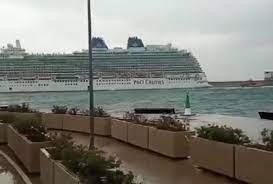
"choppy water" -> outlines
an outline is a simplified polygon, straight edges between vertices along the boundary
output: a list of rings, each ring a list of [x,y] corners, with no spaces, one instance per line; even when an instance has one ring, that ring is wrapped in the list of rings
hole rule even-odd
[[[195,113],[202,114],[217,114],[247,117],[257,117],[257,112],[261,110],[273,111],[273,88],[267,87],[269,88],[222,88],[200,89],[190,89],[192,108]],[[172,107],[183,110],[184,106],[185,97],[187,90],[183,89],[172,89],[170,90],[146,90],[124,91],[103,91],[95,92],[95,104],[103,107],[111,113],[118,113],[127,111],[137,107]],[[43,111],[48,110],[54,105],[67,105],[70,107],[76,106],[82,108],[88,108],[89,97],[88,92],[67,92],[51,93],[45,92],[47,93],[27,93],[5,94],[0,94],[0,104],[15,104],[24,102],[28,102],[33,107]]]

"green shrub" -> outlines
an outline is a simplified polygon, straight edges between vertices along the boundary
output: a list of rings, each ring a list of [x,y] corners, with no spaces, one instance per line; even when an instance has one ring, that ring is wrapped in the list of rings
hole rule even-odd
[[[68,114],[73,115],[77,115],[79,111],[80,110],[76,107],[75,107],[73,108],[72,108],[68,110]]]
[[[147,125],[151,124],[150,123],[147,118],[146,118],[142,115],[137,114],[128,112],[126,112],[123,118],[124,120],[135,123],[140,124]]]
[[[61,160],[62,156],[61,154],[62,150],[68,147],[73,147],[74,145],[74,141],[73,143],[72,136],[69,134],[62,133],[60,134],[55,132],[55,133],[50,134],[50,137],[52,146],[54,149],[47,150],[50,152],[52,159],[57,160]]]
[[[94,117],[110,117],[110,115],[101,107],[98,107],[94,108]]]
[[[90,150],[83,146],[79,145],[75,145],[70,136],[68,135],[54,135],[52,140],[54,147],[48,150],[50,152],[52,159],[61,161],[62,164],[68,169],[77,175],[78,175],[81,180],[81,183],[86,184],[96,183],[97,184],[136,184],[134,181],[134,177],[131,172],[125,173],[117,169],[121,163],[120,161],[113,157],[106,157],[104,153],[96,149]]]
[[[12,114],[8,113],[3,113],[5,114],[1,114],[0,117],[0,121],[1,123],[5,123],[9,124],[14,122],[15,118],[16,117]]]
[[[17,120],[11,125],[21,134],[25,135],[30,141],[35,142],[43,142],[48,140],[47,133],[47,131],[45,127],[39,120],[35,119],[28,119],[24,118],[26,119]]]
[[[241,145],[250,143],[250,140],[248,136],[244,134],[244,132],[240,129],[235,129],[231,127],[215,125],[210,125],[210,124],[207,126],[201,126],[200,128],[196,128],[197,133],[198,137],[221,142],[232,144],[237,144]]]
[[[94,110],[94,117],[110,117],[110,115],[101,107],[95,107]],[[85,116],[89,116],[90,114],[90,110],[85,109],[87,110],[82,110],[78,111],[78,114]]]
[[[155,119],[156,120],[148,120],[145,116],[133,113],[127,112],[126,112],[123,118],[124,118],[124,120],[138,124],[139,124],[147,126],[155,127],[159,129],[171,131],[189,131],[189,124],[187,124],[180,122],[176,119],[170,116],[161,116],[159,120]]]
[[[66,114],[68,109],[67,106],[60,106],[54,105],[52,109],[52,113],[57,114]]]
[[[123,119],[127,120],[132,121],[135,119],[135,113],[131,112],[127,112],[123,115]]]
[[[261,132],[262,140],[263,142],[266,150],[273,151],[273,130],[265,129]]]
[[[30,108],[29,104],[27,103],[22,103],[21,105],[15,104],[17,105],[9,105],[7,109],[7,111],[12,112],[16,112],[29,113],[33,113],[38,111],[35,110]]]
[[[159,129],[173,131],[188,131],[189,129],[189,125],[184,123],[180,122],[174,118],[173,118],[169,116],[161,116],[161,117],[157,123],[156,122],[156,127]]]

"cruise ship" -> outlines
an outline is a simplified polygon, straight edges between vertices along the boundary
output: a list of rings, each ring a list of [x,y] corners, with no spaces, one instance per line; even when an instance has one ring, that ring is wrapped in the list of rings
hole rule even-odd
[[[194,88],[209,87],[206,76],[196,58],[190,52],[173,48],[171,44],[163,45],[150,45],[144,46],[142,40],[136,37],[129,37],[126,50],[120,47],[109,49],[103,38],[95,37],[92,41],[94,90],[124,90],[147,89],[162,89],[185,88]],[[88,50],[84,50],[68,54],[29,54],[22,48],[19,40],[16,40],[16,45],[9,44],[1,49],[0,56],[0,92],[20,92],[75,91],[89,91],[89,73]]]

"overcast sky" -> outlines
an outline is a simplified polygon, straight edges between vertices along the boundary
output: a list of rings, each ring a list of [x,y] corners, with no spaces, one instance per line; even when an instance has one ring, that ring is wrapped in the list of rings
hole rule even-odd
[[[264,70],[273,70],[273,0],[150,0],[92,0],[93,20],[94,35],[103,37],[110,47],[120,46],[125,47],[129,36],[138,36],[142,38],[145,44],[162,44],[173,43],[177,48],[190,50],[198,59],[209,79],[214,81],[229,80],[235,80],[262,79]],[[87,48],[87,15],[86,0],[0,0],[0,45],[3,46],[17,39],[21,39],[21,44],[29,52],[70,52]]]

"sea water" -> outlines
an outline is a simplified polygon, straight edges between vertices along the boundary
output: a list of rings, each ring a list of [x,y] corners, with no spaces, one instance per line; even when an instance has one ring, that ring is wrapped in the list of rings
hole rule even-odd
[[[189,90],[190,94],[192,111],[198,114],[216,114],[246,117],[258,117],[257,111],[273,111],[273,88],[269,87],[265,88],[218,88],[196,89],[188,89],[148,90],[111,91],[96,91],[94,95],[95,105],[97,106],[101,106],[111,114],[120,113],[133,110],[135,108],[164,107],[175,108],[183,112],[186,94]],[[25,102],[29,103],[32,107],[42,111],[50,111],[53,105],[66,105],[69,107],[76,107],[84,109],[87,109],[89,105],[89,92],[44,92],[40,93],[4,93],[0,94],[0,105],[17,104]]]

